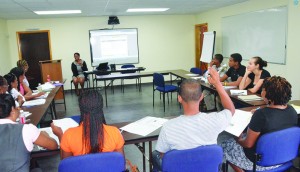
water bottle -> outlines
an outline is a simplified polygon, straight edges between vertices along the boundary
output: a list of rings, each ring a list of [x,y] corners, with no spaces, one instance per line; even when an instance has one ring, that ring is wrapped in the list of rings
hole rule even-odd
[[[26,122],[26,117],[24,112],[22,111],[24,110],[20,110],[20,117],[19,115],[20,122],[21,124],[25,124]]]
[[[51,82],[50,75],[47,75],[47,82],[51,83],[49,82]]]

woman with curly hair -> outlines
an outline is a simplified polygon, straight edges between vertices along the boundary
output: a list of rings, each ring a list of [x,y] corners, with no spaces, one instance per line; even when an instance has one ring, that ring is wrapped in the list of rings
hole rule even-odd
[[[253,115],[249,124],[246,134],[242,134],[239,138],[235,139],[230,139],[222,143],[225,158],[230,164],[236,172],[247,170],[252,170],[254,158],[254,154],[256,149],[256,143],[259,137],[264,134],[288,128],[295,126],[297,126],[297,114],[294,108],[287,104],[291,98],[291,85],[286,79],[279,76],[272,76],[274,77],[266,78],[263,82],[261,95],[268,106],[264,108],[256,110]],[[257,171],[261,171],[276,168],[281,165],[267,167],[257,166]]]

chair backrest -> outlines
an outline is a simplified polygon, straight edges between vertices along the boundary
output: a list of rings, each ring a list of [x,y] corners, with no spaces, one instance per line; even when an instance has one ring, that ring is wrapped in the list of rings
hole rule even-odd
[[[153,76],[153,83],[155,86],[164,87],[165,87],[165,84],[163,75],[159,73],[154,73]]]
[[[187,171],[191,172],[195,171],[208,172],[218,172],[219,168],[222,163],[223,152],[221,147],[217,145],[208,145],[206,146],[201,146],[193,149],[183,150],[173,150],[166,153],[163,157],[162,166],[162,170],[168,172],[178,172]]]
[[[261,155],[261,160],[257,161],[257,165],[264,166],[270,166],[278,164],[281,164],[292,160],[297,157],[300,140],[300,128],[298,127],[292,127],[290,128],[289,128],[274,132],[265,134],[260,137],[257,142],[256,153],[260,155]]]
[[[122,65],[121,68],[125,69],[126,68],[135,68],[135,65],[131,64],[124,64],[126,65]],[[128,73],[134,73],[137,71],[122,71],[121,73],[123,74]]]
[[[98,153],[71,157],[64,159],[60,162],[58,169],[59,172],[84,172],[88,171],[99,172],[120,172],[125,170],[125,159],[123,155],[117,152],[110,152],[108,153]]]
[[[196,74],[202,75],[202,70],[199,68],[194,67],[190,69],[190,72]]]

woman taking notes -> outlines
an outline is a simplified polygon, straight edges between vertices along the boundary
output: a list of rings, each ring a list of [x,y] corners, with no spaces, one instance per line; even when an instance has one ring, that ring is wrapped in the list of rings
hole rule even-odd
[[[252,93],[256,93],[260,94],[261,92],[261,87],[265,78],[270,77],[270,73],[264,69],[262,68],[267,66],[267,62],[263,60],[261,59],[263,58],[256,56],[258,57],[254,57],[249,60],[247,68],[245,74],[242,79],[242,80],[239,85],[239,89],[244,90],[242,89],[247,89]]]
[[[80,120],[80,124],[78,127],[70,128],[63,133],[61,129],[52,123],[51,126],[54,134],[57,135],[60,141],[61,151],[61,159],[63,159],[71,156],[75,156],[93,153],[108,152],[119,152],[124,155],[123,146],[124,148],[124,140],[120,132],[117,128],[112,126],[106,125],[103,112],[103,100],[102,96],[98,91],[94,90],[88,90],[83,92],[79,98],[79,106],[81,115]]]
[[[270,132],[277,131],[295,126],[297,126],[297,119],[298,121],[297,113],[294,108],[287,104],[291,98],[291,86],[289,82],[284,78],[277,76],[273,76],[273,77],[265,79],[263,83],[261,95],[266,103],[270,105],[261,109],[257,109],[254,113],[249,124],[246,135],[242,135],[238,138],[236,140],[232,138],[226,141],[221,144],[223,148],[226,160],[230,162],[230,164],[236,172],[244,170],[252,170],[254,158],[254,154],[256,149],[256,142],[260,136]],[[275,166],[265,167],[257,166],[257,171],[263,171],[269,169],[277,168],[279,165]]]

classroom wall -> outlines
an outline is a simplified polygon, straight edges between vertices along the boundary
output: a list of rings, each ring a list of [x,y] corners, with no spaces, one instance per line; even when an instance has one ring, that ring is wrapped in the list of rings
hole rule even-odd
[[[151,16],[118,16],[121,24],[114,27],[117,28],[138,28],[138,38],[140,63],[135,65],[146,67],[146,71],[156,71],[182,68],[187,70],[194,65],[194,30],[195,16],[191,15],[155,15]],[[9,42],[11,58],[11,63],[13,66],[18,59],[18,50],[16,38],[16,32],[21,31],[27,31],[31,29],[50,30],[50,34],[52,51],[52,59],[62,59],[63,77],[67,79],[65,89],[70,89],[70,79],[72,78],[71,63],[74,59],[72,53],[77,52],[81,53],[81,58],[86,61],[89,69],[91,69],[89,38],[89,30],[96,29],[111,28],[112,26],[107,25],[108,17],[104,17],[93,17],[71,18],[43,19],[21,20],[8,20],[7,25],[9,37]],[[143,78],[142,82],[152,82],[152,78]]]
[[[299,32],[300,28],[300,5],[295,6],[293,3],[293,0],[263,0],[265,1],[257,0],[251,0],[246,2],[218,9],[213,10],[196,15],[196,23],[199,24],[204,23],[208,23],[208,27],[209,31],[216,31],[217,34],[216,39],[216,53],[222,53],[222,36],[221,34],[222,30],[221,21],[223,17],[245,13],[263,9],[273,8],[271,7],[288,6],[288,22],[287,45],[286,65],[272,64],[268,64],[267,70],[273,75],[277,75],[285,77],[292,85],[292,90],[293,94],[292,99],[300,99],[300,90],[299,65],[299,44],[300,36]],[[243,65],[247,65],[247,61],[243,61]],[[225,62],[229,60],[226,58]]]
[[[10,59],[8,42],[9,36],[8,38],[7,24],[6,20],[0,19],[0,53],[1,51],[0,59],[1,63],[0,64],[0,75],[3,75],[7,74],[7,70],[8,72],[11,68],[11,63]]]

